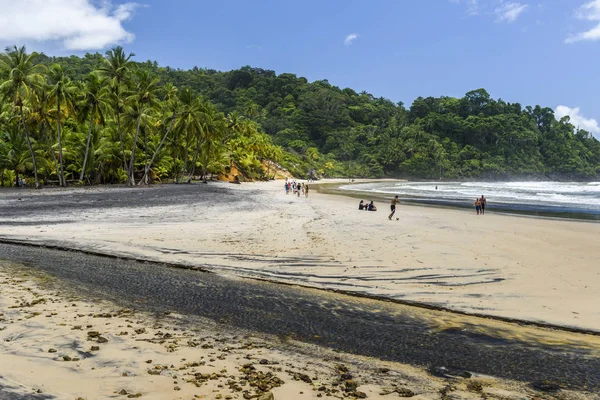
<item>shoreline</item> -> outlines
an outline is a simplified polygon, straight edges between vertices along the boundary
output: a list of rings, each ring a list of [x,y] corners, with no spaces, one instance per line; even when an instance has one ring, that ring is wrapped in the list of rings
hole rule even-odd
[[[575,209],[571,211],[560,211],[565,207],[557,206],[518,206],[514,204],[504,203],[496,203],[493,208],[489,207],[489,212],[503,215],[527,218],[542,219],[565,221],[576,221],[594,223],[600,223],[600,212],[585,212]],[[409,180],[362,180],[354,182],[333,182],[314,183],[320,193],[325,194],[350,197],[357,199],[365,199],[374,200],[387,203],[391,200],[393,194],[346,189],[341,189],[341,186],[348,186],[357,185],[363,183],[390,182],[412,182]],[[464,202],[448,200],[435,200],[418,197],[399,197],[400,204],[405,206],[430,207],[453,210],[473,211],[473,207],[465,200]]]

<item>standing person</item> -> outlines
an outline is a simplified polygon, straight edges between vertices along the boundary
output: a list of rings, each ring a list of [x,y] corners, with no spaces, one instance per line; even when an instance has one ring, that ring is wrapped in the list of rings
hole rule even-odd
[[[485,213],[485,209],[487,201],[483,194],[480,199],[481,214],[483,215]]]
[[[286,181],[284,185],[285,185],[285,190],[287,196],[289,193],[289,183]]]
[[[305,191],[305,185],[303,182],[301,185],[301,193],[304,197]]]
[[[480,215],[481,205],[479,197],[478,199],[477,197],[474,204],[475,204],[476,211],[476,215]]]
[[[394,215],[396,211],[396,206],[399,200],[398,199],[398,195],[397,195],[392,199],[390,209],[391,207],[391,213],[388,217],[389,220],[392,220],[392,218]]]
[[[308,183],[305,187],[305,197],[308,197],[309,191],[309,187]]]

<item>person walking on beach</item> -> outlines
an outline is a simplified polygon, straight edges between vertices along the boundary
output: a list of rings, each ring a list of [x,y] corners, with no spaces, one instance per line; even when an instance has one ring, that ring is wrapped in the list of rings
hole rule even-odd
[[[487,201],[483,194],[480,199],[480,204],[481,212],[482,216],[485,212],[485,208]]]
[[[480,215],[481,205],[480,199],[478,198],[476,198],[474,205],[475,205],[476,211],[476,215]]]
[[[305,187],[305,197],[308,197],[309,191],[309,187],[308,183]]]
[[[391,207],[391,213],[388,217],[389,220],[392,220],[392,218],[394,215],[396,211],[396,206],[399,200],[398,199],[398,195],[397,195],[392,199],[390,209]]]

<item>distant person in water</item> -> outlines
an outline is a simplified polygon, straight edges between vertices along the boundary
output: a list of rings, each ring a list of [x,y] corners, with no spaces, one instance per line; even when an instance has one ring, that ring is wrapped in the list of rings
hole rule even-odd
[[[359,210],[363,210],[365,209],[365,205],[363,200],[361,200],[358,207]]]
[[[474,205],[475,205],[476,211],[476,215],[480,215],[481,210],[481,206],[480,199],[478,198],[476,198]]]
[[[481,212],[482,216],[485,212],[485,209],[487,201],[483,194],[480,199],[480,204]]]
[[[392,220],[392,218],[394,215],[396,211],[396,206],[399,200],[398,199],[398,195],[397,195],[392,199],[390,209],[391,209],[391,213],[388,217],[389,220]]]
[[[374,201],[371,201],[368,206],[368,211],[377,211],[377,209],[373,202]]]

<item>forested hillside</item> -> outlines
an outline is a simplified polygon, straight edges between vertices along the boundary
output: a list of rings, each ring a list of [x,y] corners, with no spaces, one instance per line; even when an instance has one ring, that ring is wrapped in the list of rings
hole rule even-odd
[[[78,137],[63,157],[73,178],[81,172],[80,160],[86,153],[83,144],[89,127],[99,139],[108,134],[113,151],[111,172],[104,172],[102,181],[124,180],[135,171],[148,170],[148,160],[175,118],[173,132],[166,135],[165,149],[151,167],[164,177],[191,174],[195,168],[210,172],[218,172],[234,162],[261,179],[260,162],[269,159],[280,162],[297,176],[305,176],[312,170],[319,176],[447,178],[468,179],[473,178],[504,179],[528,177],[562,179],[596,179],[600,173],[600,143],[585,131],[576,129],[567,118],[557,122],[551,108],[534,107],[492,99],[483,88],[469,92],[462,98],[417,98],[409,108],[366,93],[332,86],[327,80],[311,82],[292,74],[247,67],[227,72],[203,69],[176,70],[150,62],[138,63],[128,60],[127,75],[118,83],[116,71],[108,71],[115,55],[114,50],[105,54],[88,54],[84,57],[53,58],[36,54],[30,62],[42,64],[47,72],[60,65],[65,78],[77,84],[81,103],[91,75],[107,81],[106,117],[91,116],[75,106],[65,117],[66,134]],[[41,152],[40,139],[47,136],[46,156],[59,146],[50,140],[57,135],[57,98],[50,88],[58,82],[46,72],[47,119],[28,110],[35,123],[27,122]],[[195,128],[197,133],[185,128],[181,108],[190,107],[194,96],[203,109],[222,125],[221,129]],[[15,117],[12,123],[2,125],[4,134],[20,130],[16,119],[19,109],[13,95],[12,102],[5,97],[4,110]],[[144,85],[151,81],[156,91],[151,99],[144,99]],[[47,176],[55,172],[51,162],[45,167]],[[22,171],[30,174],[29,164],[24,159]],[[9,79],[5,71],[1,80]],[[126,161],[114,162],[122,156]]]

